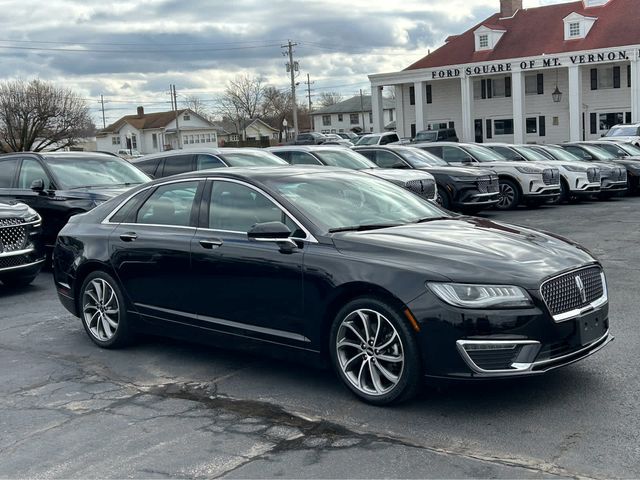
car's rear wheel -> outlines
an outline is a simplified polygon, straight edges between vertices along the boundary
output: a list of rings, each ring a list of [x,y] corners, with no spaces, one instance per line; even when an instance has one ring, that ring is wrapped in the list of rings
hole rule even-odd
[[[499,179],[499,200],[496,206],[497,209],[502,210],[511,210],[516,208],[520,202],[520,195],[518,187],[513,181],[504,179]]]
[[[93,342],[103,348],[119,348],[128,344],[132,338],[127,315],[125,299],[115,280],[107,272],[96,271],[87,276],[81,288],[79,310],[85,330]]]
[[[421,378],[420,358],[416,341],[405,320],[389,305],[374,298],[361,298],[351,302],[338,312],[330,332],[330,349],[332,362],[337,373],[345,385],[361,400],[376,405],[386,405],[410,399],[417,393]]]

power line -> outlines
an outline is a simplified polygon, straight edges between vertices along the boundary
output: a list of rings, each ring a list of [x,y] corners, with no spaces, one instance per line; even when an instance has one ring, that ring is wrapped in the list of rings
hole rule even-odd
[[[252,40],[232,42],[192,42],[186,43],[174,42],[168,43],[148,42],[95,42],[73,41],[32,40],[0,39],[0,42],[9,43],[21,43],[44,44],[77,45],[90,45],[125,46],[155,45],[160,46],[181,46],[204,45],[237,45],[257,43],[279,43],[283,40]]]
[[[114,53],[125,54],[129,53],[133,54],[146,53],[182,53],[182,50],[152,49],[147,50],[141,49],[132,50],[114,49],[82,49],[60,48],[33,47],[9,45],[0,45],[1,49],[37,51],[54,51],[64,53]],[[194,52],[230,51],[255,49],[270,48],[279,46],[279,44],[266,44],[268,45],[244,46],[220,48],[189,49],[189,53]]]

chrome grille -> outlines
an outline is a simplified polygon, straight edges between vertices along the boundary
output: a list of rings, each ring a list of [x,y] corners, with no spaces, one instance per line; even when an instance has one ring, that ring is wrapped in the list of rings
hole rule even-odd
[[[605,294],[605,288],[603,281],[602,270],[598,267],[590,267],[580,270],[571,272],[554,278],[544,283],[541,288],[541,294],[550,312],[553,316],[582,308],[599,299]],[[583,291],[581,292],[580,284],[582,285]]]
[[[478,189],[480,193],[497,193],[499,190],[498,177],[481,177],[476,183]]]
[[[23,265],[27,265],[29,262],[29,258],[25,255],[14,255],[16,256],[0,257],[0,270],[19,267]]]
[[[596,168],[589,168],[587,171],[587,175],[589,183],[594,183],[599,182],[601,181],[601,177],[600,170]]]
[[[413,180],[406,182],[405,187],[411,191],[419,195],[429,199],[433,198],[435,196],[436,186],[435,182],[430,179],[424,179],[420,180]]]
[[[558,169],[552,168],[554,169],[545,169],[543,172],[543,181],[545,185],[560,185],[560,175]]]
[[[0,228],[10,226],[19,225],[25,222],[23,219],[15,218],[0,218]]]
[[[26,231],[26,227],[22,225],[23,221],[20,219],[0,219],[0,253],[6,252],[10,252],[24,249],[27,240]]]

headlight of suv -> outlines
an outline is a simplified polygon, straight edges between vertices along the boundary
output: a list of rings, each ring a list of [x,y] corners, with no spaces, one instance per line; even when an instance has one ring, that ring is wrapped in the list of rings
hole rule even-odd
[[[449,283],[427,283],[428,288],[443,301],[453,306],[465,308],[500,308],[529,307],[533,305],[531,298],[525,290],[517,286],[497,285],[481,285]]]
[[[515,167],[520,173],[529,174],[542,174],[544,170],[534,167],[522,166],[519,166]]]
[[[588,170],[586,169],[588,168],[579,166],[571,165],[562,165],[563,168],[569,171],[574,172],[585,172]]]
[[[30,223],[40,221],[41,219],[40,215],[33,209],[30,206],[27,211],[27,217],[24,219],[25,223]]]

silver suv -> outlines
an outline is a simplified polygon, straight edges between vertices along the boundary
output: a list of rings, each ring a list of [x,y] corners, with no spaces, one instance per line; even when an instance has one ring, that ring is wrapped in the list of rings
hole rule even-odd
[[[632,143],[637,146],[640,146],[640,122],[635,124],[620,124],[613,127],[605,134],[604,139],[608,140],[617,141],[628,143]]]

